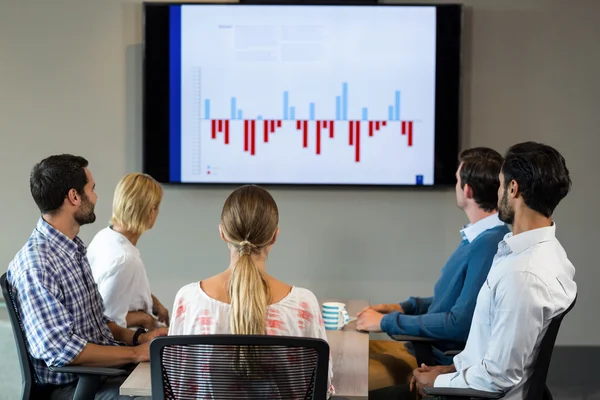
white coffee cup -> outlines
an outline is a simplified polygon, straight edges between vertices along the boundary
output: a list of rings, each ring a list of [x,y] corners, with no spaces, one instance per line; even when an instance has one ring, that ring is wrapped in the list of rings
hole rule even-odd
[[[322,311],[325,328],[328,330],[338,330],[343,328],[350,320],[349,314],[346,309],[346,305],[344,303],[336,302],[325,302],[322,307]]]

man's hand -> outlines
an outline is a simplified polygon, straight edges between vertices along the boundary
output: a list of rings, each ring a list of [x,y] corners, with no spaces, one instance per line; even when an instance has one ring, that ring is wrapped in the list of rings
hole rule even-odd
[[[161,336],[167,336],[168,334],[168,329],[163,327],[162,327],[146,333],[141,334],[138,339],[138,342],[142,345],[150,342],[153,338]]]
[[[364,312],[368,310],[372,310],[383,314],[388,314],[397,311],[401,313],[405,312],[399,304],[391,303],[393,304],[381,304],[369,306],[367,307],[357,314],[357,317],[360,317]]]
[[[381,332],[381,321],[384,315],[376,311],[371,309],[367,309],[360,313],[358,316],[356,324],[357,330],[361,331],[376,332]]]
[[[144,362],[148,362],[150,358],[149,351],[149,342],[130,348],[132,349],[134,353],[134,357],[133,362],[137,364],[137,363]],[[144,335],[140,335],[140,337],[142,336]]]
[[[157,316],[158,320],[158,321],[164,323],[168,328],[169,324],[169,313],[167,309],[160,303],[159,302],[153,310],[153,313]]]
[[[141,320],[141,326],[147,330],[150,331],[156,329],[156,319],[151,315],[143,311],[138,312],[142,313]]]
[[[422,364],[420,368],[415,369],[413,372],[413,376],[410,383],[410,390],[412,391],[416,389],[423,398],[428,396],[422,392],[423,387],[433,387],[435,380],[439,375],[447,373],[451,373],[456,371],[453,365],[451,366],[438,366],[430,367],[424,364]]]

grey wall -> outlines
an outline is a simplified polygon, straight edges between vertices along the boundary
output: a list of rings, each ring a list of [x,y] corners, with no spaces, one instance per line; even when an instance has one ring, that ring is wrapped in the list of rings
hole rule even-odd
[[[141,169],[141,33],[142,11],[139,1],[94,0],[0,0],[0,147],[2,194],[0,264],[6,266],[34,228],[38,213],[28,191],[28,175],[32,164],[51,153],[72,152],[89,158],[99,193],[96,224],[82,228],[81,236],[87,243],[109,218],[113,188],[123,174]],[[503,151],[514,142],[532,139],[558,146],[566,158],[575,184],[572,192],[556,211],[558,234],[576,267],[580,291],[579,304],[565,322],[558,343],[600,345],[596,283],[599,277],[594,247],[600,241],[598,213],[592,208],[599,195],[600,158],[595,154],[600,146],[598,102],[600,61],[598,53],[600,2],[589,0],[476,0],[466,1],[465,24],[463,146],[488,145]],[[281,211],[281,235],[270,259],[270,272],[284,281],[311,288],[318,296],[367,299],[374,303],[401,300],[411,294],[429,295],[443,263],[460,240],[458,230],[466,218],[455,206],[453,191],[365,190],[318,190],[272,189]],[[157,226],[139,242],[154,292],[169,306],[179,286],[217,273],[228,265],[228,254],[217,233],[220,208],[230,189],[167,187]]]

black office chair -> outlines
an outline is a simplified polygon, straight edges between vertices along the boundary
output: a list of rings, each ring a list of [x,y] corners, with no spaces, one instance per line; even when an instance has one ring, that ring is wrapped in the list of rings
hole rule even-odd
[[[51,392],[54,387],[53,385],[45,385],[39,382],[34,369],[30,355],[27,349],[23,326],[17,310],[16,302],[11,293],[6,277],[6,273],[0,277],[0,284],[6,304],[17,348],[21,370],[22,380],[22,400],[41,400],[49,398]],[[73,400],[88,400],[93,398],[100,384],[100,378],[103,376],[113,376],[126,374],[126,371],[114,368],[106,368],[79,366],[67,366],[63,367],[54,367],[50,368],[52,371],[65,373],[70,373],[78,375],[78,381]]]
[[[276,336],[236,335],[185,335],[180,336],[156,337],[150,344],[151,377],[153,400],[205,399],[245,399],[326,400],[329,359],[329,344],[322,339]]]
[[[563,318],[572,310],[575,305],[577,297],[568,309],[561,314],[553,318],[542,340],[536,360],[533,369],[533,374],[529,379],[524,400],[552,400],[552,396],[546,384],[547,377],[554,346]],[[496,393],[467,389],[462,389],[438,387],[432,388],[423,388],[423,393],[433,396],[444,397],[451,400],[468,399],[497,399],[503,397],[505,393]]]

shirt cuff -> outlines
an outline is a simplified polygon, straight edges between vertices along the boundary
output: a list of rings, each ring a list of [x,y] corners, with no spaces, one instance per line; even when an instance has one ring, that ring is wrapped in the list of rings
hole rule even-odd
[[[451,382],[458,374],[458,372],[453,372],[455,373],[451,373],[443,374],[439,375],[434,382],[434,387],[453,387],[452,383]]]
[[[402,308],[404,312],[404,314],[409,315],[414,314],[415,308],[415,302],[411,299],[410,299],[403,302],[400,302],[399,304]]]
[[[398,334],[397,319],[398,312],[394,312],[389,314],[384,315],[380,323],[380,328],[381,330],[389,335]]]
[[[68,340],[58,356],[55,359],[50,366],[58,367],[68,365],[82,352],[84,348],[87,344],[87,341],[75,335],[73,335],[68,338]]]

